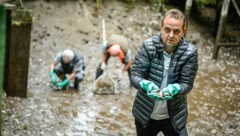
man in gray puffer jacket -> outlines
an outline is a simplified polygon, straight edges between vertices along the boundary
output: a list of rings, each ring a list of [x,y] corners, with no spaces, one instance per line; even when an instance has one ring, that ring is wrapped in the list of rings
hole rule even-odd
[[[186,27],[186,21],[182,12],[176,9],[172,9],[167,11],[162,21],[160,34],[144,41],[134,60],[132,71],[132,78],[133,85],[138,91],[134,103],[132,111],[135,118],[136,131],[138,136],[156,136],[160,131],[166,136],[186,136],[188,135],[186,127],[188,113],[187,104],[187,94],[191,91],[198,67],[198,56],[197,49],[185,39]]]

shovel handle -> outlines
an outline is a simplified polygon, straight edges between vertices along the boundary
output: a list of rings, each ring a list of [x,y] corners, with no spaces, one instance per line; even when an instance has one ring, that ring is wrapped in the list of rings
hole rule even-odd
[[[103,38],[103,44],[106,40],[106,36],[105,29],[105,21],[106,20],[102,19],[102,26]]]

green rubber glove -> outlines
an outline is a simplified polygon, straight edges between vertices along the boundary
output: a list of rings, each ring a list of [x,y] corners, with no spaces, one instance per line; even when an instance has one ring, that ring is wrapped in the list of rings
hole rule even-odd
[[[167,100],[163,97],[164,95],[163,91],[159,89],[160,90],[153,91],[148,93],[148,96],[153,99],[160,101]]]
[[[152,93],[148,93],[148,96],[154,99],[162,101],[160,100],[168,100],[172,98],[172,97],[178,93],[179,93],[180,89],[180,85],[176,83],[174,84],[170,84],[166,87],[161,90],[150,92]]]
[[[159,88],[156,84],[148,80],[143,79],[140,83],[140,85],[142,88],[143,89],[148,93],[149,93],[154,90],[158,90]]]
[[[67,84],[68,86],[69,80],[67,78],[65,79],[61,82],[57,84],[57,87],[61,89],[62,88],[66,86]]]
[[[180,85],[177,83],[173,83],[175,84],[170,84],[166,87],[161,90],[165,93],[165,95],[169,96],[173,96],[177,94],[178,92],[179,94],[180,89]]]
[[[172,96],[164,93],[162,90],[158,90],[160,91],[156,91],[148,93],[148,96],[153,99],[160,101],[168,100],[172,98]]]
[[[57,79],[56,79],[54,70],[51,70],[50,73],[51,80],[54,85],[56,86],[57,84]]]

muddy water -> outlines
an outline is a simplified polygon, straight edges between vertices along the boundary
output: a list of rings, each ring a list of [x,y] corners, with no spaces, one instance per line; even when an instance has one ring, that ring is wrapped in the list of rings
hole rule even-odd
[[[33,10],[34,15],[30,57],[28,89],[28,99],[4,97],[2,114],[3,122],[3,136],[24,135],[25,136],[40,135],[57,135],[55,136],[76,135],[82,136],[89,135],[136,135],[135,131],[134,120],[132,116],[131,110],[136,90],[128,88],[129,84],[126,72],[124,77],[118,84],[118,92],[113,95],[99,95],[93,93],[93,89],[95,73],[96,68],[100,60],[102,35],[101,28],[101,19],[106,18],[106,32],[107,36],[113,33],[119,33],[128,37],[132,52],[134,56],[143,39],[145,39],[157,33],[159,29],[157,21],[161,18],[161,14],[150,10],[150,8],[144,4],[140,4],[131,10],[127,12],[128,8],[124,3],[113,1],[104,5],[98,16],[94,12],[95,3],[92,1],[80,1],[59,2],[51,1],[50,3],[42,1],[26,2],[25,6]],[[199,53],[199,68],[193,89],[188,96],[189,109],[188,130],[190,135],[218,135],[236,136],[240,135],[240,92],[240,61],[237,59],[240,57],[239,48],[220,48],[219,57],[217,61],[211,59],[212,55],[214,41],[210,35],[210,31],[190,19],[187,36],[191,42],[197,46]],[[87,65],[85,73],[86,76],[80,87],[79,91],[71,90],[55,91],[52,86],[49,77],[49,68],[54,55],[66,48],[72,48],[82,53],[85,59]],[[114,76],[118,76],[122,67],[118,62],[109,65],[109,72]],[[117,69],[118,73],[114,72],[113,68]],[[113,58],[112,62],[116,62]]]

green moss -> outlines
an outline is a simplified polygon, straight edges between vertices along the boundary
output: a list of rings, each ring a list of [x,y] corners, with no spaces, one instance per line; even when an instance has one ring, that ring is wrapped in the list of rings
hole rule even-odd
[[[30,24],[32,23],[32,12],[31,10],[21,9],[15,9],[11,11],[11,21],[12,19],[11,24],[14,25],[18,26]]]

